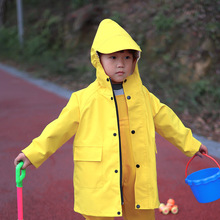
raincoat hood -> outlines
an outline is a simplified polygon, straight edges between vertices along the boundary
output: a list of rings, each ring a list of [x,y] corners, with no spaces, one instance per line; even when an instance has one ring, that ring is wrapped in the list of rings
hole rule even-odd
[[[99,26],[92,45],[91,50],[91,62],[96,69],[96,74],[99,84],[100,84],[104,87],[106,87],[106,75],[103,68],[102,67],[99,57],[97,53],[98,52],[105,54],[113,53],[118,51],[125,50],[136,50],[138,54],[139,59],[141,50],[137,43],[133,40],[131,36],[119,25],[117,23],[110,19],[104,19],[100,24]],[[141,80],[140,80],[138,68],[137,63],[136,64],[135,69],[133,73],[131,78],[136,78],[136,80],[132,79],[133,83],[138,82],[142,84]]]
[[[99,26],[95,37],[93,43],[91,50],[91,53],[92,63],[95,67],[94,59],[93,61],[94,56],[96,53],[96,51],[98,51],[105,54],[116,52],[122,50],[130,49],[142,52],[140,48],[137,44],[125,30],[115,22],[110,19],[106,19],[101,22]]]

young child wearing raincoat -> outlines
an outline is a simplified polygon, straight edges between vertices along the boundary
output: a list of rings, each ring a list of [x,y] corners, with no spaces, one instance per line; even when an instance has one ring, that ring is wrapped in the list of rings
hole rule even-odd
[[[68,103],[57,119],[46,126],[41,135],[33,140],[31,144],[18,155],[15,160],[15,166],[20,160],[24,161],[23,169],[32,164],[37,168],[51,155],[75,134],[73,146],[74,164],[74,210],[82,214],[87,220],[112,220],[119,215],[128,220],[138,220],[155,219],[153,210],[159,207],[156,166],[156,156],[155,131],[168,140],[185,154],[190,157],[197,153],[207,153],[207,148],[192,136],[191,130],[185,127],[173,111],[146,89],[140,78],[137,62],[140,57],[141,49],[126,31],[111,19],[104,19],[99,26],[91,50],[91,61],[96,70],[96,80],[86,88],[73,93]]]

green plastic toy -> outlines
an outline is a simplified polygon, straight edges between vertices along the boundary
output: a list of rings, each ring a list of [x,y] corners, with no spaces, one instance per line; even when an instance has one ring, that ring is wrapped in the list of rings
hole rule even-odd
[[[26,170],[24,169],[22,169],[22,167],[24,163],[22,160],[16,167],[16,178],[17,194],[17,206],[18,216],[18,220],[23,220],[23,194],[22,192],[23,182],[22,182],[26,175]]]

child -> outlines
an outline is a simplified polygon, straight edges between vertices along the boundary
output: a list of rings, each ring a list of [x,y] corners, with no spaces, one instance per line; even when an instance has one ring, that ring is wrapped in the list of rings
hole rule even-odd
[[[97,79],[87,88],[74,93],[58,118],[49,124],[38,138],[34,139],[31,144],[20,153],[15,160],[15,166],[20,160],[24,161],[23,169],[32,164],[37,168],[51,155],[68,140],[75,135],[73,151],[74,151],[74,191],[75,197],[74,210],[82,214],[87,220],[113,220],[115,216],[123,216],[127,220],[139,220],[154,219],[154,209],[159,207],[156,168],[156,156],[155,131],[167,139],[185,154],[190,157],[197,153],[207,153],[207,148],[194,138],[190,129],[186,128],[172,110],[161,102],[142,85],[138,70],[137,62],[140,57],[141,49],[125,30],[112,20],[106,19],[101,22],[96,34],[91,50],[91,61],[97,71]]]

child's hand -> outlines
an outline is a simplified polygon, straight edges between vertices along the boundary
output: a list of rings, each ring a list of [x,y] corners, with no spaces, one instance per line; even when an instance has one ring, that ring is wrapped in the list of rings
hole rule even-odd
[[[202,144],[201,145],[199,150],[196,154],[197,156],[202,157],[202,154],[205,154],[203,153],[208,154],[208,150],[206,146]]]
[[[32,164],[28,158],[26,157],[24,153],[20,153],[15,159],[14,161],[14,165],[17,166],[17,164],[21,161],[25,162],[24,163],[22,167],[22,169],[26,169],[28,166],[32,165]]]

